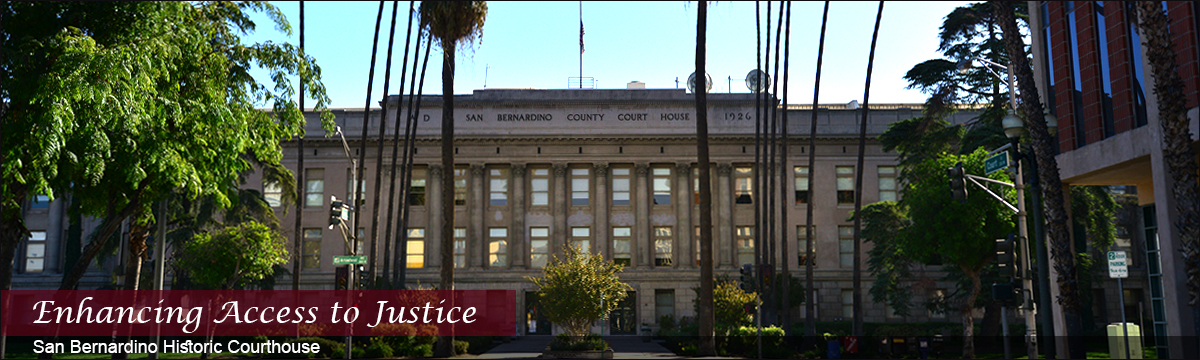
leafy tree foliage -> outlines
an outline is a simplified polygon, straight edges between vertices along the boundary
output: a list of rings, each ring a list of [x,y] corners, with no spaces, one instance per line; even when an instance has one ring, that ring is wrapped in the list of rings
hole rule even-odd
[[[219,231],[199,234],[183,248],[184,257],[180,261],[179,266],[187,271],[195,282],[212,289],[229,290],[253,281],[261,280],[273,274],[275,265],[283,264],[288,261],[288,254],[284,240],[277,232],[258,222],[250,221],[238,225],[226,227]]]
[[[54,194],[72,188],[83,214],[105,218],[95,237],[63,280],[62,289],[72,289],[98,251],[123,220],[132,217],[138,224],[152,224],[151,206],[175,190],[191,198],[211,194],[218,207],[229,206],[237,188],[239,175],[252,167],[253,162],[278,165],[281,155],[279,142],[303,133],[304,117],[292,99],[297,95],[292,85],[296,78],[321,109],[328,101],[315,60],[288,43],[243,44],[240,37],[256,28],[247,11],[264,11],[279,30],[289,34],[291,29],[281,12],[266,2],[7,2],[0,8],[3,31],[0,69],[5,79],[0,95],[7,104],[3,109],[2,175],[0,185],[2,264],[12,264],[12,250],[26,234],[19,207],[31,193]],[[271,81],[262,84],[249,74],[254,66],[268,70]],[[8,289],[12,266],[1,266],[0,285]],[[323,125],[332,130],[332,114],[322,115]]]
[[[714,307],[715,330],[718,335],[723,334],[742,326],[751,326],[753,320],[751,315],[745,311],[745,304],[752,303],[761,303],[757,293],[748,293],[741,289],[735,281],[727,279],[719,279],[714,281],[713,299]],[[694,309],[698,312],[702,308],[698,296],[693,302]],[[699,288],[692,288],[697,294],[702,290]]]
[[[548,320],[563,327],[573,339],[582,339],[587,335],[590,325],[616,308],[626,296],[631,287],[620,280],[619,274],[624,267],[611,261],[605,261],[601,254],[589,254],[573,246],[568,246],[565,258],[561,260],[555,254],[550,265],[544,268],[542,277],[526,277],[539,287],[540,310]]]
[[[913,277],[910,270],[915,260],[908,254],[908,250],[905,246],[905,240],[899,237],[907,235],[904,231],[911,222],[906,213],[906,209],[895,201],[885,201],[871,204],[863,208],[860,214],[864,223],[862,234],[865,241],[875,244],[868,253],[868,269],[875,278],[869,291],[874,302],[888,304],[899,316],[908,316],[912,294],[906,282]]]

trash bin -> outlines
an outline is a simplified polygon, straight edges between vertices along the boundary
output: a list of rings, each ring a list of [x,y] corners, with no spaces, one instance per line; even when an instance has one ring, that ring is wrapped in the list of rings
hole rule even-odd
[[[1126,359],[1126,350],[1125,331],[1122,327],[1122,323],[1114,323],[1106,326],[1109,352],[1111,359]],[[1130,358],[1135,359],[1143,359],[1140,332],[1140,327],[1135,324],[1129,323],[1124,323],[1128,331],[1128,341]]]
[[[643,342],[650,342],[652,338],[652,331],[650,326],[648,325],[643,325],[640,330],[642,336]]]

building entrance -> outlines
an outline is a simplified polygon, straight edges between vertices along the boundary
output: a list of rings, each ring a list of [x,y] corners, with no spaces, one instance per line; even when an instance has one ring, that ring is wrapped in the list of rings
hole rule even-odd
[[[550,323],[543,314],[538,311],[539,297],[536,292],[526,292],[525,300],[526,318],[526,335],[551,335],[551,327]]]
[[[616,308],[611,312],[609,318],[610,330],[610,334],[615,335],[636,335],[636,324],[637,320],[636,311],[636,292],[629,291],[626,298],[620,302]]]

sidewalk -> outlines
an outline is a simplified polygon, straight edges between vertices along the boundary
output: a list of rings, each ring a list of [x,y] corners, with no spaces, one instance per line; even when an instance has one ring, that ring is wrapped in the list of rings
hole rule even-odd
[[[680,358],[656,342],[643,342],[641,336],[610,336],[603,338],[613,347],[615,359],[642,359],[646,358],[667,359]],[[500,344],[486,353],[479,355],[477,359],[532,359],[540,356],[552,337],[548,336],[522,336],[508,343]]]

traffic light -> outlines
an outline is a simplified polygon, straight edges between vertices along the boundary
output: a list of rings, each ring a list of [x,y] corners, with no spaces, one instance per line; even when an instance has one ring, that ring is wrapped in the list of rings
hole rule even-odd
[[[348,271],[347,267],[341,266],[335,267],[335,280],[336,278],[335,286],[335,290],[348,290]]]
[[[761,293],[766,293],[773,288],[774,283],[772,282],[773,278],[773,267],[769,265],[761,264],[759,270],[759,275],[761,276],[763,289],[761,289]]]
[[[1010,234],[1005,239],[997,239],[995,243],[996,258],[1000,276],[1010,277],[1010,281],[1013,277],[1019,276],[1017,269],[1017,265],[1015,253],[1015,248],[1016,244],[1015,235]]]
[[[739,287],[744,291],[748,293],[753,292],[755,288],[754,271],[754,266],[750,264],[744,264],[740,271],[740,280]]]
[[[366,289],[371,282],[371,274],[367,271],[366,271],[362,265],[356,266],[358,276],[356,286],[359,289]]]
[[[331,227],[339,224],[343,218],[344,205],[343,201],[339,200],[335,197],[331,197],[331,202],[329,224]]]
[[[962,162],[958,162],[952,167],[947,168],[947,176],[948,174],[952,198],[961,202],[965,202],[967,198],[966,179],[966,174]]]

